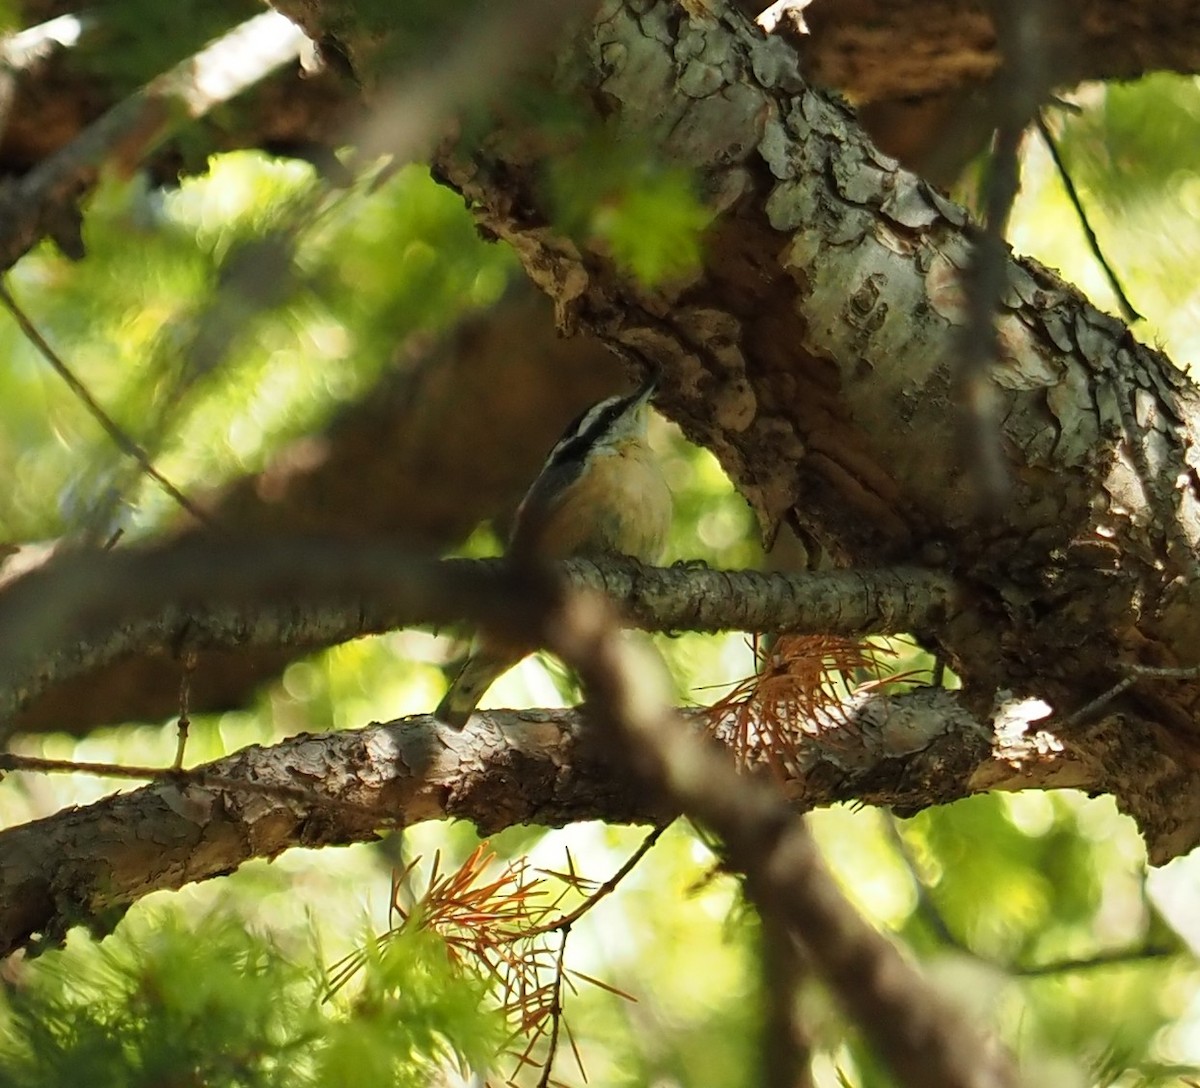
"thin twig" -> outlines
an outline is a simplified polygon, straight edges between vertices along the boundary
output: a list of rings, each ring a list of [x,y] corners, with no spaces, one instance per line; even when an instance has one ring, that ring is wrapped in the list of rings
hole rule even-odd
[[[162,487],[177,504],[204,525],[214,527],[212,517],[200,509],[154,466],[147,452],[115,422],[95,399],[85,385],[66,364],[15,300],[4,279],[0,276],[0,300],[13,317],[24,334],[49,364],[60,376],[117,447],[136,462],[145,473]]]
[[[1044,111],[1038,111],[1035,122],[1037,129],[1049,152],[1057,172],[1081,225],[1093,254],[1102,269],[1117,300],[1122,316],[1128,324],[1143,320],[1143,316],[1132,305],[1112,266],[1103,251],[1057,143],[1046,121]]]
[[[485,841],[454,871],[440,877],[440,854],[435,856],[425,891],[406,908],[399,903],[400,889],[408,882],[419,858],[392,874],[390,912],[393,924],[382,939],[389,940],[414,924],[437,934],[444,940],[453,963],[471,962],[485,979],[490,979],[501,991],[501,1009],[518,1023],[513,1038],[524,1037],[525,1048],[515,1056],[518,1068],[536,1064],[532,1054],[544,1041],[546,1048],[538,1082],[539,1088],[550,1085],[561,1034],[565,1033],[583,1073],[582,1063],[565,1015],[564,984],[574,992],[565,964],[566,943],[574,925],[615,889],[660,838],[666,828],[655,828],[612,876],[599,885],[578,875],[568,851],[566,873],[545,872],[531,879],[527,858],[509,862],[497,878],[484,877],[495,858]],[[329,996],[345,985],[368,960],[366,949],[358,949],[330,967]],[[564,896],[583,887],[591,890],[582,904],[568,913],[557,913]],[[625,998],[621,990],[577,971],[569,974]],[[554,877],[564,885],[559,893],[551,896],[545,877]],[[561,938],[553,952],[546,938],[552,933]],[[541,981],[546,969],[554,974],[548,985]]]
[[[0,770],[11,771],[26,771],[52,773],[77,773],[97,776],[140,780],[147,779],[155,780],[174,777],[180,778],[187,777],[189,772],[167,767],[154,767],[142,765],[129,765],[91,761],[80,761],[20,755],[9,752],[0,753]]]
[[[933,899],[929,883],[921,873],[918,863],[902,833],[900,821],[892,815],[885,825],[892,843],[916,886],[918,912],[945,946],[976,961],[998,967],[1009,975],[1033,978],[1143,962],[1179,955],[1181,948],[1158,945],[1146,945],[1102,952],[1092,956],[1067,959],[1026,966],[1009,962],[999,963],[982,955],[952,932]]]
[[[993,6],[992,16],[1003,61],[995,87],[1000,116],[995,131],[984,196],[985,212],[983,233],[975,241],[966,288],[968,319],[963,329],[959,381],[963,407],[960,440],[974,467],[972,478],[983,513],[987,504],[997,505],[1009,495],[1011,481],[1003,455],[999,409],[990,370],[1000,356],[996,320],[1008,283],[1008,254],[1005,238],[1008,221],[1020,184],[1020,147],[1026,125],[1035,117],[1052,81],[1047,55],[1044,6],[1040,0],[1013,0]]]
[[[1009,965],[1005,968],[1009,973],[1022,977],[1039,977],[1139,963],[1174,957],[1181,954],[1181,949],[1161,946],[1141,946],[1102,953],[1089,957],[1084,957],[1027,966]]]
[[[1200,665],[1171,667],[1167,666],[1153,666],[1132,662],[1121,663],[1121,669],[1128,672],[1132,676],[1136,678],[1185,680],[1200,678]]]
[[[1149,666],[1133,662],[1121,662],[1118,667],[1127,675],[1108,689],[1068,717],[1063,727],[1065,731],[1086,722],[1102,709],[1136,684],[1140,679],[1179,680],[1200,679],[1200,666],[1166,667]]]
[[[597,905],[598,902],[613,892],[621,882],[646,855],[660,839],[667,827],[663,826],[652,830],[625,863],[607,880],[602,883],[585,901],[572,911],[556,920],[541,925],[532,930],[530,935],[552,931],[565,931]]]
[[[908,871],[917,895],[917,913],[933,931],[935,936],[947,947],[973,957],[977,954],[951,931],[933,898],[929,883],[920,871],[919,865],[902,833],[899,819],[890,814],[885,823],[891,844]]]
[[[556,959],[549,1012],[551,1026],[545,1061],[538,1083],[538,1088],[549,1088],[563,1018],[562,983],[565,972],[564,964],[565,950],[570,931],[569,923],[561,932],[561,938]]]
[[[1004,239],[1006,225],[1019,184],[1018,162],[1022,128],[1008,123],[996,132],[987,183],[985,227],[975,240],[966,283],[968,318],[960,337],[961,350],[958,379],[962,409],[958,436],[972,469],[970,479],[981,512],[1007,498],[1011,483],[1003,456],[996,394],[989,371],[1000,353],[995,319],[1007,284],[1007,250]]]
[[[190,728],[189,705],[190,699],[191,681],[197,662],[197,653],[193,648],[184,651],[181,673],[179,699],[180,706],[177,724],[177,748],[173,766],[174,770],[181,771]]]

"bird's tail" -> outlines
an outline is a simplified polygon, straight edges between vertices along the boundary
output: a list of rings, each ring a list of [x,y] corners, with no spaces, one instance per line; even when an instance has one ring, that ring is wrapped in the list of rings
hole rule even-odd
[[[465,664],[434,712],[434,717],[454,729],[461,730],[470,718],[480,700],[491,685],[499,676],[519,660],[521,655],[514,656],[510,653],[501,653],[481,648],[472,652]]]

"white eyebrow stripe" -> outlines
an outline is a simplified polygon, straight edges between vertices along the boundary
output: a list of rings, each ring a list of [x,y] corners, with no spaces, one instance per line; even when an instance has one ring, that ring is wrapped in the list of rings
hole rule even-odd
[[[588,410],[578,421],[575,426],[568,430],[553,447],[547,457],[544,468],[547,468],[566,459],[574,459],[585,453],[588,448],[594,444],[598,435],[591,434],[599,423],[602,416],[629,398],[619,396],[614,396],[598,403]]]
[[[584,416],[574,434],[580,436],[585,435],[604,413],[625,398],[614,396],[606,399],[593,406]]]

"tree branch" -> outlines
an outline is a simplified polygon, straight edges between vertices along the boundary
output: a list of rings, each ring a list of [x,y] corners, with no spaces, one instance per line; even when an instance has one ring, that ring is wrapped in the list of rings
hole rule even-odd
[[[929,636],[981,708],[1003,689],[1042,700],[1063,718],[1112,687],[1114,661],[1167,666],[1194,664],[1200,640],[1200,585],[1194,557],[1200,529],[1200,390],[1167,360],[1037,262],[1004,259],[995,361],[984,376],[997,409],[999,451],[1012,491],[981,510],[967,496],[958,436],[963,407],[953,392],[962,328],[970,320],[963,272],[973,261],[979,232],[963,210],[873,146],[846,105],[807,85],[797,54],[777,36],[765,38],[727,2],[680,7],[672,0],[607,3],[575,45],[571,102],[616,136],[659,149],[665,162],[690,169],[714,219],[704,238],[704,266],[680,281],[641,283],[614,260],[602,237],[561,238],[537,193],[547,145],[531,136],[535,122],[499,121],[484,139],[440,151],[435,167],[464,195],[485,229],[511,243],[566,321],[637,351],[663,371],[658,403],[692,438],[713,451],[754,508],[768,540],[781,522],[796,523],[848,566],[879,567],[905,560],[947,564],[971,592]],[[1179,763],[1177,789],[1190,793],[1200,772],[1200,681],[1136,687],[1108,707],[1151,745]],[[1125,779],[1118,795],[1157,847],[1185,835],[1166,796],[1139,789],[1133,765],[1111,770]]]
[[[301,541],[188,540],[155,548],[63,553],[11,583],[0,595],[0,721],[8,721],[21,706],[49,688],[135,652],[155,651],[176,657],[185,650],[323,646],[412,624],[446,624],[465,619],[483,622],[529,616],[529,604],[514,590],[506,565],[500,560],[434,560],[417,558],[393,543],[330,539]],[[954,583],[939,573],[913,569],[792,575],[648,567],[621,560],[572,560],[563,566],[573,584],[594,588],[620,601],[631,625],[653,630],[783,630],[847,634],[886,633],[924,628],[946,613],[956,594]]]
[[[589,696],[589,705],[613,750],[623,753],[632,771],[662,799],[713,829],[726,843],[729,865],[745,874],[750,895],[773,924],[786,927],[795,935],[812,965],[904,1084],[922,1088],[999,1088],[1017,1085],[1016,1072],[1008,1055],[996,1045],[987,1045],[962,1012],[938,995],[895,946],[865,922],[841,892],[801,819],[791,811],[781,791],[764,779],[739,775],[730,759],[702,743],[649,694],[637,650],[622,642],[611,607],[595,595],[566,594],[559,609],[547,618],[551,645],[579,672]]]
[[[165,767],[154,784],[0,832],[0,957],[36,939],[55,942],[75,923],[105,931],[128,905],[147,893],[227,874],[252,858],[272,858],[292,846],[318,847],[364,841],[423,820],[448,817],[468,819],[487,835],[518,823],[559,826],[575,821],[658,822],[678,814],[677,806],[656,801],[614,761],[614,748],[585,731],[580,711],[481,711],[460,734],[424,715],[354,730],[295,737],[268,748],[255,746],[180,774]],[[786,787],[793,806],[800,810],[851,800],[911,811],[987,789],[1045,785],[1103,789],[1102,768],[1086,754],[1047,733],[1011,729],[993,741],[989,727],[973,719],[952,693],[924,688],[902,696],[870,695],[846,712],[805,722],[804,756]],[[29,760],[0,756],[0,767],[21,769]],[[687,711],[684,716],[698,722],[704,711]],[[1111,743],[1124,742],[1117,727]]]
[[[7,270],[47,234],[70,256],[83,256],[76,203],[93,187],[105,165],[128,171],[175,130],[231,98],[297,56],[306,40],[301,30],[277,12],[269,11],[251,18],[115,106],[66,146],[18,181],[5,183],[0,190],[0,270]]]
[[[9,312],[24,334],[51,367],[65,382],[87,411],[120,451],[134,460],[145,474],[155,481],[181,508],[190,514],[201,524],[210,524],[209,517],[156,468],[147,451],[118,425],[96,399],[84,383],[57,353],[12,295],[2,276],[0,276],[0,302]]]
[[[360,400],[345,406],[323,430],[287,444],[263,471],[224,483],[214,492],[198,495],[203,510],[235,537],[299,534],[402,538],[416,551],[434,554],[458,542],[480,521],[492,519],[500,532],[565,421],[620,387],[623,378],[617,358],[594,339],[564,339],[555,333],[549,301],[527,284],[511,289],[501,302],[439,336],[415,335],[398,351],[393,368]],[[49,689],[22,709],[13,725],[18,732],[83,732],[99,724],[159,720],[174,712],[178,701],[179,667],[173,659],[154,651],[135,654]],[[248,705],[256,688],[280,673],[287,663],[311,648],[285,647],[277,649],[198,652],[191,701],[195,712],[223,711]],[[45,558],[46,547],[29,545],[5,567],[29,569]],[[456,435],[452,443],[437,439],[450,431]],[[0,586],[12,577],[0,569]]]
[[[911,163],[944,137],[949,116],[969,110],[981,116],[958,160],[980,150],[1000,97],[991,79],[1001,63],[996,35],[983,5],[929,0],[860,0],[854,4],[816,3],[805,10],[813,32],[799,41],[804,67],[815,83],[839,89],[868,110],[871,131],[886,149]],[[1155,4],[1153,19],[1146,18],[1150,0],[1079,0],[1070,6],[1069,49],[1055,51],[1055,75],[1060,86],[1086,79],[1132,79],[1154,70],[1200,72],[1200,41],[1187,3]],[[260,87],[252,104],[207,133],[212,151],[254,146],[286,153],[339,144],[346,128],[345,115],[359,108],[357,87],[326,73],[316,78],[292,78]],[[22,172],[41,159],[60,137],[112,104],[112,89],[102,71],[77,63],[54,66],[44,77],[19,79],[14,109],[0,146],[0,166],[6,174]],[[52,19],[62,8],[48,0],[30,0],[21,10],[29,20]],[[336,26],[323,28],[344,36],[354,15],[354,5],[338,6]],[[752,19],[766,3],[743,0],[742,5]],[[309,3],[303,9],[318,19],[324,5]]]

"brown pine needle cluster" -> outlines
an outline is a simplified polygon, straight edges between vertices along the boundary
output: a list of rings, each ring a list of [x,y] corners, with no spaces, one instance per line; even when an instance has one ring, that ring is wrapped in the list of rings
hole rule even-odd
[[[393,875],[390,911],[394,923],[381,939],[385,941],[414,926],[440,936],[453,966],[489,980],[500,1007],[513,1025],[512,1048],[506,1052],[516,1062],[506,1084],[515,1085],[517,1075],[524,1069],[539,1069],[538,1088],[561,1083],[551,1076],[561,1036],[566,1036],[581,1076],[586,1080],[581,1055],[563,1013],[564,991],[577,992],[575,980],[594,985],[631,1001],[636,999],[613,986],[565,966],[566,941],[573,925],[614,889],[662,834],[656,829],[612,878],[601,883],[580,875],[568,850],[566,871],[535,870],[524,856],[497,868],[497,857],[485,841],[455,870],[442,874],[437,854],[424,892],[407,908],[401,902],[419,858]],[[337,992],[363,967],[368,955],[360,950],[333,967],[329,992]],[[569,912],[562,909],[563,901],[570,895],[583,896],[582,902]]]
[[[753,644],[757,666],[756,674],[739,682],[724,696],[709,707],[706,716],[708,731],[731,749],[739,765],[748,768],[764,765],[783,778],[804,767],[803,744],[819,734],[823,744],[836,743],[838,735],[846,736],[855,729],[847,698],[851,693],[906,679],[909,674],[883,677],[881,658],[896,656],[894,651],[865,642],[836,636],[812,635],[787,635],[768,640],[755,636]],[[868,677],[853,686],[852,678]]]

